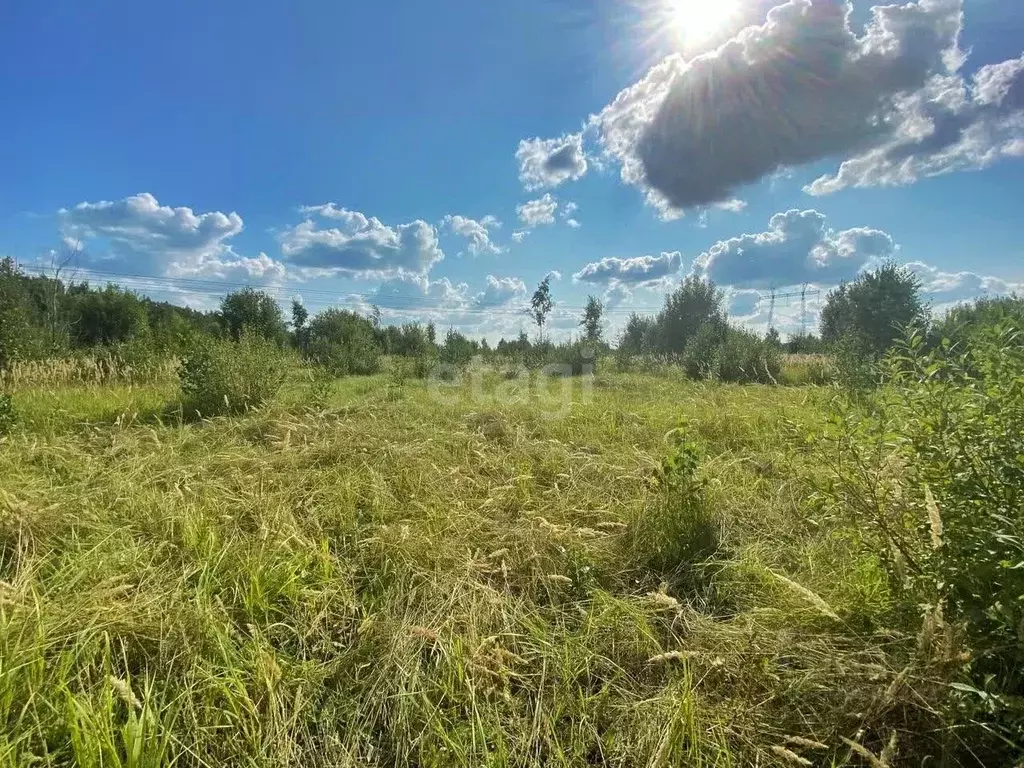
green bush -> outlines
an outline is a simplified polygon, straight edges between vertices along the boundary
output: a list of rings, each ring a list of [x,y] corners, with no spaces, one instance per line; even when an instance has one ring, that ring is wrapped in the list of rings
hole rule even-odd
[[[1017,332],[1002,328],[977,330],[969,350],[946,345],[928,351],[919,332],[889,353],[877,373],[884,383],[875,393],[846,400],[832,422],[829,454],[832,478],[825,490],[833,511],[845,523],[857,542],[883,565],[906,619],[918,622],[923,609],[930,638],[938,625],[963,638],[961,653],[944,652],[946,659],[959,659],[951,683],[969,722],[985,724],[975,737],[999,731],[1012,740],[1024,732],[1024,570],[1024,350]],[[1013,761],[992,758],[982,764],[1009,764]]]
[[[281,350],[272,342],[256,337],[243,336],[238,342],[202,337],[194,340],[186,351],[181,361],[179,371],[183,408],[187,415],[199,414],[204,417],[243,412],[251,408],[258,408],[273,398],[283,382],[285,361]]]
[[[342,377],[350,375],[363,376],[373,375],[381,371],[380,349],[371,342],[359,339],[346,343],[341,343],[319,338],[309,342],[308,357],[313,363],[329,372],[336,377]]]
[[[781,352],[779,346],[746,330],[731,328],[726,333],[724,342],[718,355],[718,374],[720,379],[727,382],[748,383],[776,383],[781,371]]]
[[[4,393],[0,393],[0,435],[6,434],[14,425],[16,421],[16,413],[11,395]]]
[[[553,367],[559,373],[563,373],[576,377],[596,373],[597,367],[597,347],[594,343],[583,341],[578,341],[570,343],[557,345],[548,348],[544,357],[544,365]]]
[[[694,336],[689,340],[683,352],[682,364],[687,376],[693,379],[710,379],[718,377],[720,362],[719,358],[725,329],[720,322],[708,322],[702,324]]]
[[[629,540],[634,559],[661,577],[687,581],[703,563],[717,551],[719,543],[719,526],[709,505],[704,481],[699,477],[699,456],[697,446],[688,438],[685,424],[681,423],[679,427],[668,434],[667,439],[669,445],[659,473],[659,481],[663,496],[660,508],[647,511],[631,524]]]

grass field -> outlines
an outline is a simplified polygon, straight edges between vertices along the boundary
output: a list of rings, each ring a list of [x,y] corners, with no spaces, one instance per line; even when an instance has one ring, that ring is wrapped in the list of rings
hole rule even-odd
[[[886,627],[891,600],[882,570],[833,530],[814,493],[823,466],[810,436],[821,430],[833,392],[830,388],[738,386],[691,382],[671,371],[551,382],[541,402],[533,385],[496,376],[441,390],[394,374],[338,380],[324,394],[296,373],[271,407],[236,418],[183,423],[165,408],[175,398],[175,384],[20,387],[13,394],[22,424],[0,442],[0,758],[9,765],[587,766],[916,764],[958,738],[929,719],[927,678],[906,675],[920,639]],[[665,467],[681,417],[700,469],[684,490],[666,480]]]

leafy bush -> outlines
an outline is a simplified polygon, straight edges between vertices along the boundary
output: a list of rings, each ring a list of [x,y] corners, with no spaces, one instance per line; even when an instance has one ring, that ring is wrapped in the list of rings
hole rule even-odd
[[[263,405],[275,396],[283,380],[285,360],[279,348],[272,342],[256,337],[243,336],[238,342],[202,337],[195,339],[181,360],[179,371],[183,408],[187,414],[198,414],[205,417],[242,412]]]
[[[742,329],[730,328],[725,335],[725,339],[718,354],[718,374],[721,380],[729,382],[746,383],[776,383],[781,370],[781,354],[779,345],[759,337],[753,333]]]
[[[950,344],[965,348],[972,344],[976,335],[996,326],[1010,326],[1024,330],[1024,298],[1013,296],[1008,297],[983,298],[971,303],[958,305],[947,313],[945,317],[933,325],[929,333],[929,344],[935,348],[947,339]]]
[[[696,446],[687,435],[685,422],[667,435],[668,448],[658,477],[663,497],[660,509],[646,512],[630,526],[630,544],[637,561],[662,576],[684,578],[692,575],[695,567],[707,560],[718,549],[719,535],[718,525],[708,504],[705,483],[699,476],[699,454]]]
[[[702,379],[717,378],[719,374],[719,356],[725,329],[719,322],[709,322],[703,324],[687,344],[683,354],[683,366],[687,376],[694,379]]]
[[[352,375],[362,376],[378,374],[381,370],[380,351],[373,343],[360,339],[347,344],[335,342],[320,338],[309,343],[308,356],[313,363],[329,372],[336,377]]]
[[[16,413],[11,395],[4,393],[0,393],[0,435],[7,433],[14,425],[16,421]]]
[[[377,342],[372,323],[358,314],[341,309],[331,308],[320,313],[311,321],[307,330],[308,344],[308,357],[316,364],[323,367],[336,376],[357,375],[373,375],[381,371],[381,348]]]
[[[969,720],[985,722],[984,731],[1001,731],[1011,740],[1024,731],[1024,704],[1019,697],[1024,688],[1024,351],[1018,333],[1001,327],[978,332],[970,349],[959,350],[947,345],[928,351],[920,334],[913,334],[887,357],[880,372],[886,384],[865,398],[849,399],[833,420],[830,436],[832,477],[825,496],[860,544],[885,567],[899,604],[915,614],[923,605],[929,637],[942,625],[967,643],[961,654],[946,652],[958,664],[953,685],[963,694],[961,702]],[[994,759],[983,764],[1008,764],[1013,761]]]
[[[559,373],[563,372],[574,377],[596,373],[597,365],[597,345],[584,341],[577,341],[571,343],[548,347],[543,360],[545,365],[555,367]]]

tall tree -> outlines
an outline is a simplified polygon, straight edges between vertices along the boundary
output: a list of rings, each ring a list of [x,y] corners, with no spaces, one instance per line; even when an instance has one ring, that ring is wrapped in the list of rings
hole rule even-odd
[[[905,328],[923,322],[927,317],[927,310],[920,297],[921,282],[912,272],[890,261],[877,269],[860,275],[854,282],[843,284],[828,294],[821,316],[822,340],[832,345],[843,340],[852,340],[866,352],[878,356],[884,354]]]
[[[619,338],[618,347],[621,352],[635,355],[652,351],[652,347],[656,329],[656,321],[654,317],[648,316],[642,316],[633,312],[628,319],[626,325]]]
[[[305,353],[308,346],[308,331],[306,324],[309,314],[303,303],[297,299],[293,299],[292,304],[292,323],[296,346]]]
[[[278,341],[285,335],[285,323],[282,311],[275,299],[263,292],[248,287],[229,294],[221,301],[220,313],[223,325],[232,339],[237,341],[243,333],[253,333],[267,339]]]
[[[664,307],[657,317],[656,342],[661,351],[671,355],[680,355],[690,340],[695,337],[702,327],[708,324],[723,331],[726,325],[723,307],[724,295],[712,281],[706,281],[691,274],[683,282],[667,299]]]
[[[588,295],[587,303],[585,307],[584,312],[579,324],[583,330],[585,340],[589,342],[596,343],[601,340],[602,332],[602,321],[604,310],[604,304],[592,295]]]
[[[537,324],[539,333],[539,339],[543,342],[543,333],[545,325],[554,305],[551,295],[550,286],[550,276],[546,276],[540,283],[531,300],[531,308],[529,312],[535,323]]]

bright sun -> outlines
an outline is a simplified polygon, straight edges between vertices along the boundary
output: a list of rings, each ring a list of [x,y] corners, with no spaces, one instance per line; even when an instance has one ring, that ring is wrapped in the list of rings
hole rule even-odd
[[[685,47],[694,46],[714,38],[736,12],[739,0],[664,0],[669,23],[679,42]]]

